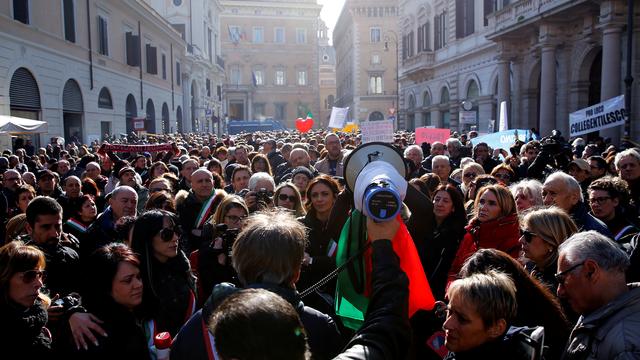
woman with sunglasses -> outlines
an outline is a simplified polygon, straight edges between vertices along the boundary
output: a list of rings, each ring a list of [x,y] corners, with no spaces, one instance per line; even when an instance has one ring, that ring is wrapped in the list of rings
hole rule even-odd
[[[295,217],[304,217],[306,214],[302,204],[301,196],[296,186],[289,182],[286,182],[279,185],[276,189],[274,194],[274,198],[275,206],[287,209],[293,211]]]
[[[577,231],[577,227],[569,215],[564,211],[556,207],[542,208],[529,211],[521,218],[520,238],[519,240],[522,246],[522,261],[528,270],[555,294],[558,286],[558,284],[554,276],[557,269],[558,253],[558,246]]]
[[[20,241],[13,241],[0,248],[0,320],[0,345],[6,354],[20,354],[22,358],[38,358],[51,355],[51,334],[45,326],[48,320],[47,308],[50,304],[50,299],[40,292],[45,279],[45,256],[43,252],[34,247],[26,245]]]
[[[87,290],[83,297],[83,305],[102,320],[101,326],[108,332],[109,337],[97,337],[97,344],[89,344],[87,349],[79,349],[74,352],[75,358],[108,359],[122,358],[141,359],[151,359],[144,325],[150,314],[146,313],[142,305],[144,291],[144,287],[140,269],[140,260],[128,246],[118,243],[112,243],[99,248],[88,258],[86,271],[91,274],[90,283],[85,286]]]
[[[158,332],[167,331],[174,335],[195,310],[195,279],[191,271],[189,261],[178,245],[182,235],[177,216],[164,210],[151,210],[141,215],[134,223],[132,235],[132,249],[140,258],[140,268],[144,285],[143,308],[148,311],[155,326],[154,331]]]
[[[485,185],[479,189],[474,204],[473,216],[466,228],[466,233],[454,258],[449,274],[449,282],[455,280],[465,261],[478,250],[482,248],[493,248],[503,251],[517,259],[520,255],[521,247],[519,241],[519,224],[514,200],[508,188],[501,185]]]
[[[211,293],[214,286],[223,282],[237,283],[235,272],[231,265],[229,250],[237,234],[243,227],[244,221],[249,214],[249,210],[243,198],[236,195],[227,195],[223,199],[210,220],[203,228],[203,239],[202,246],[190,256],[191,261],[198,278],[198,293],[200,299],[205,300]]]
[[[499,183],[503,185],[508,187],[511,183],[515,176],[515,173],[512,168],[508,165],[503,163],[498,165],[491,171],[491,175],[498,180]]]

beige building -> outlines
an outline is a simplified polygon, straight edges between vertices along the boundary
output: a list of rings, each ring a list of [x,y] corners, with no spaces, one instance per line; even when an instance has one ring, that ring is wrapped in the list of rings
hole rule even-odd
[[[333,46],[329,44],[328,28],[322,21],[318,35],[319,47],[319,81],[320,109],[317,118],[317,127],[322,128],[327,128],[331,113],[332,108],[335,104],[336,88],[336,61],[335,50]]]
[[[510,128],[538,128],[543,136],[549,135],[552,129],[557,129],[567,136],[569,113],[625,93],[624,83],[626,63],[626,0],[594,2],[590,1],[550,0],[513,1],[433,0],[427,1],[401,0],[400,4],[403,56],[401,68],[401,113],[406,113],[406,128],[429,125],[457,130],[467,130],[476,127],[481,133],[490,131],[490,120],[497,120],[498,103],[507,101]],[[633,83],[631,120],[640,114],[638,80]],[[640,48],[640,21],[636,15],[634,31],[634,50]],[[616,144],[623,127],[602,131],[601,135],[612,138]],[[636,121],[632,125],[631,140],[640,138],[640,128]],[[637,80],[640,76],[640,70],[636,67],[631,75]],[[640,54],[636,50],[631,61],[640,62]]]
[[[207,132],[216,130],[223,112],[222,107],[222,88],[224,81],[224,63],[221,56],[220,39],[220,15],[222,11],[220,0],[145,0],[179,32],[183,40],[187,43],[185,57],[181,70],[182,74],[182,80],[186,85],[183,94],[185,122],[178,132],[203,131]]]
[[[226,80],[223,91],[223,100],[226,106],[226,113],[229,120],[251,120],[271,118],[281,121],[287,128],[295,128],[295,118],[306,116],[309,111],[317,118],[320,109],[319,86],[318,39],[320,6],[313,0],[283,0],[277,1],[255,0],[251,1],[239,0],[222,0],[224,10],[221,16],[221,44],[226,73]]]
[[[113,1],[100,0],[76,1],[71,0],[57,1],[1,0],[0,5],[0,45],[2,55],[0,59],[0,113],[48,121],[48,132],[40,137],[43,142],[52,136],[64,136],[68,141],[74,139],[85,142],[100,138],[106,133],[116,134],[134,131],[134,118],[143,118],[145,130],[152,133],[175,130],[182,117],[183,102],[180,66],[184,61],[185,42],[177,31],[145,2],[133,0]]]
[[[396,114],[398,95],[398,56],[401,39],[398,28],[398,2],[394,0],[346,0],[346,1],[333,32],[333,40],[336,51],[336,68],[337,88],[336,107],[350,107],[349,119],[361,121],[385,119]]]

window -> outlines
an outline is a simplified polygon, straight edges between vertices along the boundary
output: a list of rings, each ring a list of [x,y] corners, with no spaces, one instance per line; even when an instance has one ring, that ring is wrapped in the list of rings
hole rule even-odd
[[[407,34],[407,35],[403,36],[403,59],[406,59],[411,57],[415,55],[414,48],[414,32],[412,31]]]
[[[259,86],[264,85],[264,72],[261,70],[255,70],[253,74],[254,78],[254,84],[255,86]]]
[[[240,85],[241,83],[241,76],[240,69],[238,66],[234,66],[231,70],[231,77],[230,75],[232,85]]]
[[[264,43],[264,28],[262,27],[254,27],[253,30],[253,42],[256,43]]]
[[[25,24],[29,24],[29,0],[13,0],[13,16],[14,20],[16,20]]]
[[[172,24],[172,27],[181,34],[182,39],[185,40],[186,40],[186,28],[185,24]]]
[[[276,70],[275,73],[275,85],[284,86],[285,84],[285,74],[284,70]]]
[[[379,54],[372,54],[371,59],[371,64],[372,64],[376,65],[381,63],[380,56]]]
[[[264,117],[265,115],[265,104],[263,103],[254,103],[253,106],[253,118],[255,119],[259,119]]]
[[[129,66],[140,66],[140,37],[137,35],[135,35],[131,32],[126,32],[125,37],[126,35],[126,61]]]
[[[372,94],[383,94],[382,80],[382,76],[380,75],[370,75],[369,86],[369,93]]]
[[[470,35],[474,33],[474,0],[456,0],[456,38],[463,38]]]
[[[285,29],[282,27],[277,27],[275,28],[274,29],[274,42],[277,43],[285,43]]]
[[[113,109],[112,99],[109,90],[105,87],[104,87],[100,90],[99,97],[98,106],[99,108],[108,109]]]
[[[107,18],[100,16],[98,16],[98,52],[103,55],[107,56],[109,55],[108,34],[108,27]]]
[[[179,62],[176,62],[176,83],[179,87],[181,84],[181,67]]]
[[[296,43],[301,44],[303,44],[307,42],[306,37],[307,37],[307,33],[305,28],[297,28],[296,31]]]
[[[210,79],[206,79],[205,85],[206,83],[206,89],[207,97],[211,97],[211,83]]]
[[[426,22],[426,23],[419,27],[418,30],[418,52],[431,51],[430,44],[429,22]]]
[[[76,39],[75,32],[75,21],[74,0],[63,0],[63,4],[64,30],[65,40],[75,43]]]
[[[151,74],[155,74],[154,75],[158,73],[157,68],[157,47],[154,47],[149,44],[146,44],[146,69],[147,73]]]
[[[212,34],[212,29],[210,28],[207,29],[208,48],[208,53],[209,61],[212,62],[213,60],[213,53]]]
[[[379,43],[381,40],[381,28],[377,27],[372,27],[374,28],[370,28],[370,42],[373,43]]]
[[[304,70],[300,70],[296,73],[298,74],[297,78],[297,82],[299,86],[306,86],[307,84],[307,72]]]
[[[236,26],[230,26],[228,27],[229,31],[229,40],[235,44],[237,44],[241,39],[241,34],[240,27]]]
[[[435,16],[434,19],[434,46],[435,50],[443,48],[446,44],[446,12],[443,11],[442,13]]]
[[[182,0],[173,0],[173,4],[176,6],[180,6],[182,4]]]
[[[162,53],[161,58],[162,74],[162,78],[166,80],[167,76],[166,67],[166,55]]]
[[[276,103],[275,106],[275,119],[278,120],[282,120],[286,119],[286,103]]]

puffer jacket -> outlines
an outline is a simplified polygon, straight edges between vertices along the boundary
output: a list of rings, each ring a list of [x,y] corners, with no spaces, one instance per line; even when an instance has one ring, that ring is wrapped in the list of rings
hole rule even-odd
[[[640,283],[631,283],[627,292],[608,304],[586,316],[581,316],[571,334],[563,360],[594,359],[640,359]]]
[[[449,274],[449,283],[455,280],[465,261],[477,251],[482,248],[493,248],[504,252],[517,259],[520,253],[521,247],[519,241],[519,224],[517,214],[515,213],[497,219],[482,223],[474,219],[466,228],[466,233],[453,261]]]

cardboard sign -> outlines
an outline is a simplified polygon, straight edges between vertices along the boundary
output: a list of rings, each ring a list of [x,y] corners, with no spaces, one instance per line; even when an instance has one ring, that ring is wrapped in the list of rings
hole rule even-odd
[[[529,137],[529,131],[525,129],[515,129],[500,132],[492,133],[487,135],[481,136],[471,139],[471,141],[474,146],[479,143],[483,142],[489,144],[487,145],[493,149],[497,149],[500,148],[509,151],[510,146],[511,146],[515,143],[516,135],[517,134],[518,139],[524,142],[527,142]]]
[[[368,121],[360,123],[360,127],[362,135],[362,143],[376,142],[380,142],[393,143],[393,121],[385,120],[381,120],[379,121]]]
[[[344,126],[349,109],[348,107],[346,108],[341,108],[333,107],[332,110],[329,123],[329,128],[342,129]]]
[[[624,125],[627,117],[627,113],[625,107],[624,95],[620,95],[595,105],[574,112],[569,115],[570,127],[569,125],[570,137],[597,131],[618,126]]]
[[[475,111],[460,111],[459,113],[460,123],[463,124],[472,125],[476,125],[477,123],[477,112]]]
[[[415,129],[415,144],[420,145],[424,142],[431,144],[437,141],[445,144],[446,140],[450,138],[450,129],[435,128],[425,127],[420,127]]]

